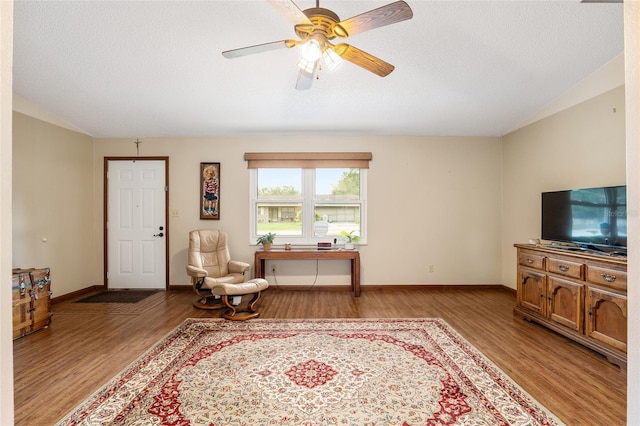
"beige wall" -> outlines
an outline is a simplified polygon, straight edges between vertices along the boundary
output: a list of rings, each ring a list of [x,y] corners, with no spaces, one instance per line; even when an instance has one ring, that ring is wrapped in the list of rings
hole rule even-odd
[[[502,283],[515,289],[516,277],[516,255],[513,243],[526,243],[528,239],[540,237],[540,193],[546,191],[625,184],[625,92],[622,86],[504,136],[503,141],[503,178],[502,267]]]
[[[374,155],[368,174],[368,246],[362,247],[362,284],[494,284],[500,281],[501,143],[499,138],[372,137],[276,136],[272,137],[180,138],[141,139],[140,156],[170,156],[170,210],[178,210],[181,216],[169,218],[171,285],[189,284],[184,268],[186,262],[187,234],[191,229],[220,227],[231,234],[231,250],[235,258],[252,263],[255,247],[249,233],[249,174],[242,156],[246,152],[273,151],[370,151]],[[221,221],[199,221],[199,165],[201,161],[221,163]],[[134,140],[95,140],[95,199],[94,216],[102,215],[102,159],[106,156],[130,156],[136,153]],[[278,265],[278,281],[280,285],[313,283],[315,276],[315,261],[309,262],[285,262]],[[348,263],[321,262],[317,285],[349,284]],[[102,224],[96,222],[94,251],[102,256]],[[96,266],[94,282],[102,282],[101,264]],[[428,264],[434,265],[434,272],[427,272]]]
[[[92,278],[96,263],[94,250],[93,231],[96,219],[93,208],[94,190],[93,139],[85,135],[50,124],[19,113],[14,113],[13,124],[13,267],[51,267],[52,289],[55,297],[92,285]]]

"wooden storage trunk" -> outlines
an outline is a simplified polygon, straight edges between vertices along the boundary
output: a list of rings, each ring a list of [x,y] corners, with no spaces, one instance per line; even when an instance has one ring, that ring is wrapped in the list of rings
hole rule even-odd
[[[14,273],[12,280],[12,294],[13,328],[13,339],[21,337],[28,333],[31,326],[31,316],[30,312],[31,306],[31,285],[28,273]]]
[[[51,291],[50,268],[13,269],[12,289],[13,301],[13,338],[15,339],[50,326],[52,314],[51,309]]]

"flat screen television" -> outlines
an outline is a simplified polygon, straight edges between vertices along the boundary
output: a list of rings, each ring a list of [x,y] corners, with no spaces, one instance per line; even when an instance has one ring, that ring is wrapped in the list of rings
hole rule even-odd
[[[577,189],[542,193],[542,216],[541,239],[556,242],[571,243],[578,249],[602,251],[606,253],[626,255],[627,237],[627,223],[626,186],[613,186],[593,188]]]

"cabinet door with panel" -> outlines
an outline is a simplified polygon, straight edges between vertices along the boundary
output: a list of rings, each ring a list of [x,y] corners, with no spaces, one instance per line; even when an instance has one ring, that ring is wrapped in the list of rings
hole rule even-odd
[[[583,318],[584,308],[583,304],[584,296],[584,285],[579,283],[551,276],[548,277],[547,292],[547,317],[552,320],[564,326],[581,333],[583,332]]]
[[[544,273],[522,267],[518,269],[517,298],[517,304],[521,307],[542,315],[546,315],[546,305],[545,301],[547,282],[547,278]]]
[[[627,296],[595,287],[587,287],[586,296],[587,313],[586,324],[586,335],[593,339],[625,352],[627,351]]]

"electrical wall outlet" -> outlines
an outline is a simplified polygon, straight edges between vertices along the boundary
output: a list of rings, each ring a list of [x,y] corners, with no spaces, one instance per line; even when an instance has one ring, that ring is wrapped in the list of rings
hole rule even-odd
[[[430,264],[429,266],[428,264],[428,272],[434,272],[434,265]]]

